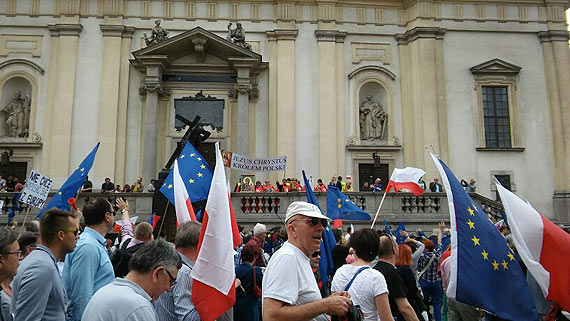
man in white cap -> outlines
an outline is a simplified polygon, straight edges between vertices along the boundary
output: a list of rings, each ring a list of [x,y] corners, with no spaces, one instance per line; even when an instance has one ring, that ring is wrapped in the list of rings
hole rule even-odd
[[[321,236],[324,227],[328,224],[329,218],[323,215],[317,206],[306,202],[298,201],[290,204],[287,210],[285,223],[287,228],[288,240],[272,257],[264,274],[262,286],[263,310],[263,319],[268,320],[327,320],[325,313],[333,315],[345,315],[349,309],[350,298],[347,292],[336,292],[323,300],[310,265],[310,256],[320,248]]]

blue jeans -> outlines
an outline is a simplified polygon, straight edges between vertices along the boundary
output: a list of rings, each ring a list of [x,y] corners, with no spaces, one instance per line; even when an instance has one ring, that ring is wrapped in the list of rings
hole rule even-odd
[[[431,300],[433,306],[434,312],[434,316],[436,321],[441,321],[441,314],[443,295],[443,290],[440,281],[432,282],[428,282],[420,278],[419,283],[426,301]]]

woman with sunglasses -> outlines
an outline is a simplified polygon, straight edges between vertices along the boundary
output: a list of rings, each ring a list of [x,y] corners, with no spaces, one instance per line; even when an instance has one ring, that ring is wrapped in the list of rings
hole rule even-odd
[[[371,261],[376,257],[379,246],[379,238],[377,232],[372,229],[366,228],[354,232],[350,239],[349,245],[354,251],[353,255],[355,259],[353,263],[341,266],[336,272],[332,281],[332,291],[345,291],[349,284],[348,291],[355,306],[359,305],[364,316],[364,320],[373,321],[393,321],[388,298],[388,289],[384,276],[378,271],[370,267]]]

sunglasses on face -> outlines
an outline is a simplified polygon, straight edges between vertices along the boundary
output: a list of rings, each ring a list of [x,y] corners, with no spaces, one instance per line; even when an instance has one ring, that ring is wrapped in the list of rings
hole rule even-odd
[[[308,222],[313,226],[317,226],[320,220],[322,226],[325,227],[327,226],[328,222],[326,219],[321,219],[314,217],[313,217],[309,219],[297,219],[290,222],[292,222],[297,220],[302,221]]]
[[[318,257],[322,254],[321,253],[320,251],[317,251],[313,253],[312,256],[314,258]]]
[[[66,230],[62,230],[64,233],[71,232],[76,236],[78,235],[79,231],[79,229],[68,229]]]

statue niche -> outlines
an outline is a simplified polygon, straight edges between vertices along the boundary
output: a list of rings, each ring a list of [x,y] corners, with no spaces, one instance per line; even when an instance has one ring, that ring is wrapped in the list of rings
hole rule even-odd
[[[367,95],[365,100],[360,104],[359,109],[360,136],[361,140],[380,140],[384,139],[385,133],[385,129],[388,116],[380,103],[374,101],[373,95]]]
[[[7,131],[4,136],[15,137],[29,137],[29,128],[31,105],[31,96],[29,92],[22,96],[22,93],[19,89],[14,95],[14,96],[0,111],[4,115]]]

